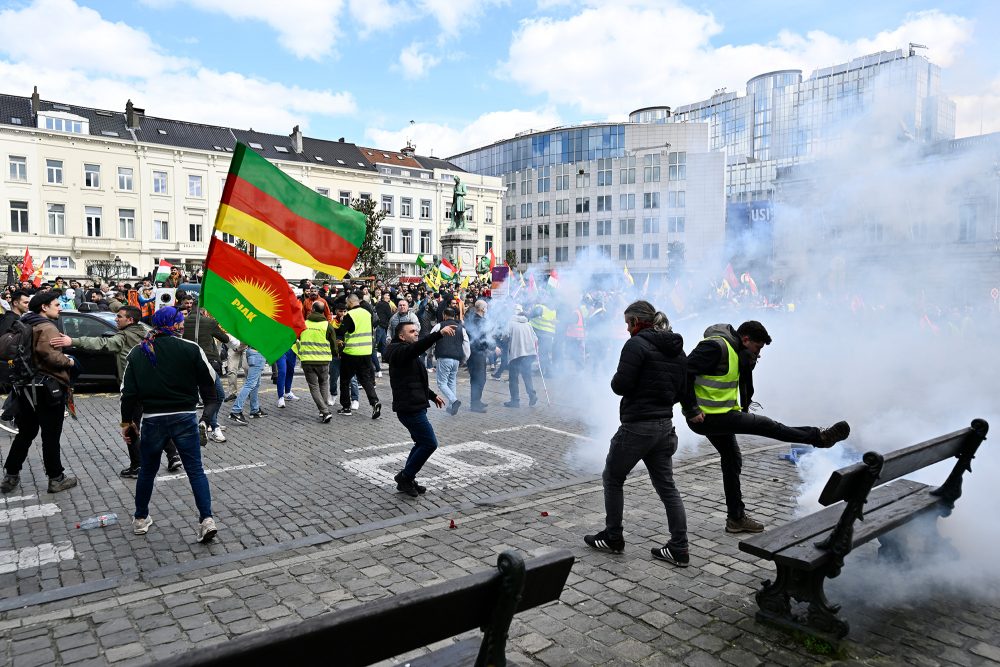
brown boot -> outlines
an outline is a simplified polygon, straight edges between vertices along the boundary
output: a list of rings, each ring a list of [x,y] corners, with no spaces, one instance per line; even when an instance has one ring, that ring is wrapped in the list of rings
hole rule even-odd
[[[820,448],[828,448],[841,441],[847,439],[850,434],[850,425],[845,421],[840,421],[829,427],[820,431],[819,440],[821,441],[816,446]]]

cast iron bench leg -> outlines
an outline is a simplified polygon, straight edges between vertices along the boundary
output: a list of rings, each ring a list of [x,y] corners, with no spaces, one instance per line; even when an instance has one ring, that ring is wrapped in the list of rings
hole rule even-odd
[[[762,588],[756,595],[759,610],[756,615],[757,620],[783,628],[797,630],[810,634],[820,633],[838,639],[845,637],[849,631],[849,624],[837,615],[841,606],[830,604],[825,595],[824,584],[828,571],[821,569],[809,572],[795,569],[776,563],[777,576],[774,582],[765,581]],[[804,621],[792,613],[790,599],[808,603],[808,611]]]

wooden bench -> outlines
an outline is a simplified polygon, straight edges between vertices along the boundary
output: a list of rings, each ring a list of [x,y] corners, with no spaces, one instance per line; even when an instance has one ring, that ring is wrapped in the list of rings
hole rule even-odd
[[[902,563],[907,556],[901,534],[892,531],[920,516],[948,516],[961,495],[963,474],[971,469],[971,461],[989,429],[986,421],[976,418],[970,427],[883,455],[873,452],[865,453],[862,462],[834,471],[818,499],[826,508],[742,541],[738,547],[743,551],[774,562],[776,567],[776,581],[766,581],[756,595],[758,607],[757,620],[786,630],[803,632],[826,639],[834,645],[849,632],[849,624],[837,615],[841,606],[829,603],[823,591],[825,579],[839,576],[846,556],[856,547],[877,538],[880,544],[878,557]],[[944,483],[938,488],[899,478],[952,457],[959,459]],[[790,599],[809,604],[805,615],[796,615]]]
[[[266,631],[241,637],[234,641],[194,650],[158,663],[162,667],[198,666],[231,667],[325,664],[346,667],[368,665],[479,628],[484,632],[481,643],[476,636],[406,662],[411,667],[424,667],[428,665],[506,666],[505,648],[508,630],[515,613],[558,600],[575,559],[567,550],[561,550],[526,561],[512,551],[506,551],[498,557],[497,570],[478,573]]]

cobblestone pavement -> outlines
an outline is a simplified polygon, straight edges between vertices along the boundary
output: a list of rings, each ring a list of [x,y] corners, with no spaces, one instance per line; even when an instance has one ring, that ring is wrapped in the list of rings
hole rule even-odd
[[[155,523],[147,537],[133,536],[128,528],[134,484],[116,478],[125,454],[114,434],[116,399],[97,395],[80,399],[81,420],[68,427],[63,446],[66,467],[81,478],[80,487],[60,494],[46,494],[37,442],[22,474],[22,485],[0,507],[0,662],[18,667],[57,664],[137,664],[493,567],[499,552],[510,547],[530,555],[568,547],[578,558],[560,602],[519,615],[511,628],[510,656],[521,665],[605,664],[780,665],[822,664],[833,660],[755,622],[753,594],[761,580],[773,576],[770,567],[737,550],[738,538],[722,531],[725,516],[717,458],[707,445],[676,461],[676,477],[687,507],[693,566],[681,570],[651,559],[647,550],[665,540],[665,517],[646,476],[637,470],[626,485],[626,555],[616,556],[588,551],[580,537],[604,524],[600,478],[573,467],[570,454],[585,435],[570,405],[505,410],[506,384],[488,382],[489,414],[432,414],[441,445],[421,476],[431,490],[418,500],[396,494],[390,480],[408,450],[407,434],[390,412],[373,422],[367,410],[320,425],[300,377],[294,389],[304,399],[275,410],[273,387],[263,398],[268,417],[226,430],[229,441],[204,449],[220,531],[215,545],[196,544],[194,507],[186,478],[161,472],[150,509]],[[853,553],[841,577],[829,583],[828,596],[841,603],[853,630],[840,658],[858,664],[974,665],[1000,661],[1000,601],[993,590],[974,598],[943,593],[930,605],[863,602],[856,593],[866,585],[852,561],[872,561],[871,550]],[[788,446],[747,438],[743,484],[756,516],[773,525],[791,516],[798,477],[795,467],[776,456]],[[108,510],[117,512],[126,524],[90,531],[75,530],[76,520]],[[377,389],[388,400],[387,376]]]

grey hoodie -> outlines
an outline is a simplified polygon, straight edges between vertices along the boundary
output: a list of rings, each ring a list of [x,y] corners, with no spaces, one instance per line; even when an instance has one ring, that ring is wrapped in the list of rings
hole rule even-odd
[[[532,356],[536,354],[536,349],[537,337],[526,316],[522,314],[517,314],[511,322],[509,359],[513,360],[521,357]]]

